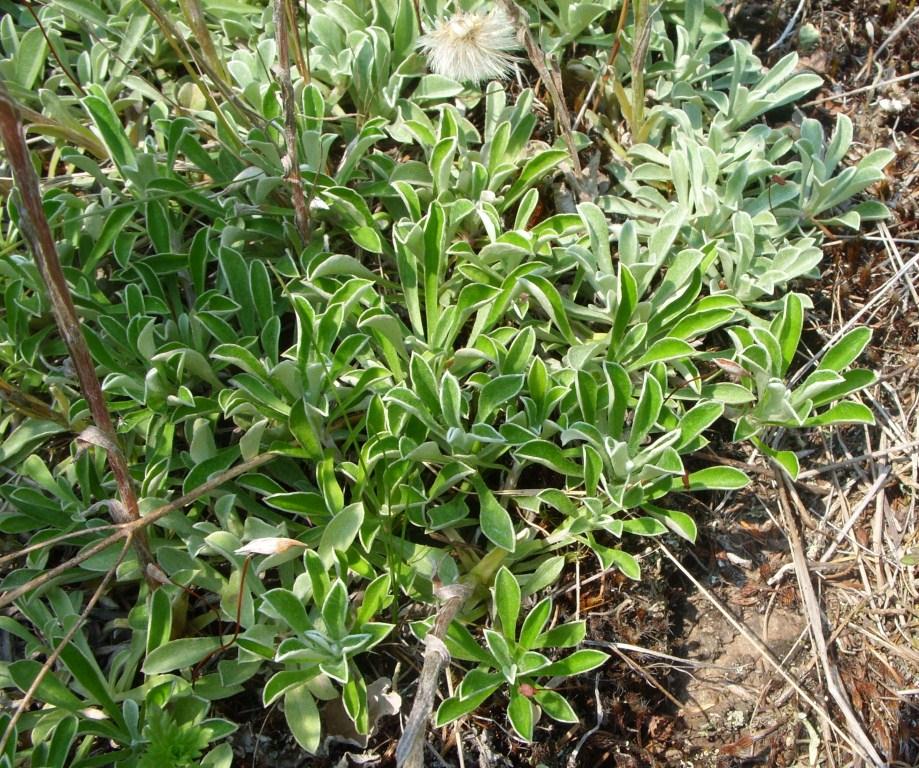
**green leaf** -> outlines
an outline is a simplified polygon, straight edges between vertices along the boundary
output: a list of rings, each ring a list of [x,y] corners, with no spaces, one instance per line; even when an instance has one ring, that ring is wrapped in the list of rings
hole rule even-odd
[[[492,688],[484,690],[475,695],[465,699],[461,699],[455,696],[444,700],[438,708],[436,715],[436,727],[442,727],[475,710],[497,690],[498,684]]]
[[[165,644],[170,640],[172,629],[172,606],[166,589],[159,589],[152,592],[149,599],[149,616],[147,625],[146,644],[146,651],[148,655],[155,649]]]
[[[49,748],[46,764],[47,768],[65,768],[69,765],[68,760],[72,745],[76,737],[79,725],[78,717],[70,716],[62,719],[54,729],[54,733]]]
[[[578,722],[578,717],[569,703],[565,698],[555,691],[548,689],[541,689],[534,696],[535,700],[543,710],[547,714],[556,721],[568,723],[573,723]]]
[[[515,551],[516,541],[514,527],[510,514],[480,480],[476,484],[480,507],[480,517],[479,521],[482,532],[492,543],[504,550],[511,552]]]
[[[695,352],[694,348],[687,342],[676,338],[663,338],[654,343],[638,360],[629,365],[629,370],[633,371],[641,368],[645,368],[656,362],[664,362],[682,358],[691,357]]]
[[[90,0],[55,0],[55,5],[71,14],[71,18],[77,21],[85,20],[89,21],[105,29],[109,21],[109,17],[103,9]]]
[[[40,684],[34,696],[40,701],[70,711],[75,711],[86,705],[65,685],[60,681],[54,672],[48,672]],[[20,660],[11,663],[7,669],[10,679],[23,692],[28,691],[42,668],[42,664],[33,660]]]
[[[216,637],[194,637],[176,639],[159,646],[146,656],[142,669],[148,675],[155,675],[188,668],[193,666],[221,647],[221,640]]]
[[[672,480],[671,490],[678,490],[682,489],[694,491],[699,490],[735,490],[745,487],[750,481],[748,476],[741,470],[733,467],[723,466],[715,466],[706,468],[689,474],[688,478],[680,477]]]
[[[48,46],[43,31],[37,27],[33,27],[25,32],[20,39],[19,47],[13,60],[15,65],[15,77],[17,84],[27,91],[31,91],[37,79],[44,69],[46,57],[48,53]]]
[[[521,599],[521,591],[518,581],[508,569],[502,566],[497,573],[493,590],[493,597],[496,614],[499,620],[502,634],[511,642],[515,641],[517,636],[516,628],[519,615]]]
[[[342,687],[342,701],[346,711],[353,722],[358,733],[366,735],[369,731],[369,718],[367,704],[367,690],[363,677],[358,673],[352,675]]]
[[[339,640],[345,637],[347,630],[347,622],[349,603],[349,596],[346,588],[341,580],[336,579],[333,583],[323,602],[321,610],[323,620],[327,632],[332,639]]]
[[[513,374],[496,376],[484,385],[479,395],[477,418],[478,422],[484,423],[496,408],[500,407],[513,398],[520,392],[524,384],[524,374]]]
[[[611,345],[615,350],[622,341],[627,328],[638,303],[638,292],[637,283],[630,269],[624,262],[620,260],[617,281],[617,295],[618,299],[611,331]]]
[[[332,514],[337,516],[344,509],[344,494],[335,476],[335,467],[333,459],[329,456],[318,463],[316,471],[317,475],[317,483],[325,501],[328,509]]]
[[[820,407],[873,384],[878,380],[875,372],[863,369],[853,369],[841,374],[843,382],[836,386],[832,386],[809,398],[813,403],[814,407]]]
[[[490,672],[483,668],[479,667],[468,671],[460,684],[457,692],[460,698],[467,699],[477,696],[486,690],[493,691],[505,681],[500,673],[496,672]]]
[[[797,294],[791,293],[786,296],[784,309],[780,317],[780,326],[776,333],[782,353],[782,362],[781,373],[785,374],[790,366],[797,350],[803,325],[804,313],[802,300]]]
[[[652,517],[640,517],[642,518],[627,519],[622,521],[622,528],[623,532],[630,533],[634,535],[653,537],[666,533],[667,529],[661,522]]]
[[[577,651],[562,659],[540,670],[540,676],[560,676],[565,677],[580,674],[595,669],[605,663],[609,658],[608,654],[597,650],[583,649]]]
[[[318,670],[313,671],[298,669],[296,670],[285,670],[275,673],[265,684],[262,694],[263,706],[267,708],[278,698],[291,688],[305,683],[318,674]]]
[[[441,280],[446,270],[445,237],[446,225],[446,215],[441,205],[435,201],[430,207],[423,228],[424,258],[424,297],[426,326],[428,338],[432,337],[440,315],[439,297]]]
[[[508,718],[515,731],[525,740],[529,742],[533,740],[533,732],[535,719],[534,706],[530,698],[521,694],[518,687],[511,690],[507,711]]]
[[[494,630],[487,628],[482,631],[486,645],[493,657],[493,662],[502,673],[508,681],[513,680],[513,670],[515,667],[513,655],[511,649],[511,645],[505,637]]]
[[[602,210],[594,203],[586,202],[578,205],[577,210],[588,232],[591,252],[597,261],[597,269],[600,274],[613,275],[613,268],[610,245],[610,229],[608,220]]]
[[[67,431],[66,427],[56,422],[27,418],[7,435],[0,444],[0,465],[9,466],[17,464],[25,457],[38,449],[42,444],[55,435]]]
[[[808,427],[853,423],[874,424],[875,420],[873,412],[864,404],[846,401],[836,404],[823,412],[805,420],[804,425]]]
[[[134,150],[104,90],[98,85],[94,83],[86,87],[87,96],[82,99],[82,103],[100,134],[115,164],[121,169],[134,163]]]
[[[528,650],[539,647],[536,643],[542,632],[549,618],[552,607],[552,598],[546,597],[534,606],[526,616],[520,631],[518,644],[522,648]]]
[[[697,535],[697,528],[692,518],[684,512],[666,509],[649,504],[643,504],[642,509],[665,525],[672,531],[691,543],[695,543]]]
[[[794,452],[777,450],[773,449],[757,437],[753,437],[752,441],[755,446],[766,455],[772,458],[789,476],[792,480],[796,480],[800,469],[798,459]]]
[[[629,453],[635,456],[642,441],[655,425],[663,403],[663,395],[660,384],[653,376],[646,374],[641,394],[634,413],[633,421],[628,441]]]
[[[565,456],[561,448],[556,445],[545,440],[534,440],[526,443],[518,448],[515,452],[518,459],[528,460],[542,465],[562,475],[578,477],[582,476],[582,468],[575,462]]]
[[[634,556],[620,549],[612,548],[605,548],[599,558],[604,564],[604,568],[617,567],[627,578],[637,581],[641,579],[641,571],[639,563]]]
[[[318,548],[318,552],[323,562],[330,566],[335,552],[346,552],[352,545],[364,521],[364,508],[362,503],[355,503],[345,507],[330,520],[323,531]]]
[[[321,741],[321,720],[319,711],[315,701],[306,684],[287,690],[284,696],[284,706],[285,718],[293,736],[301,747],[309,753],[314,754],[318,751]]]
[[[504,212],[530,187],[534,184],[544,175],[568,157],[567,150],[553,150],[549,149],[539,153],[530,159],[526,164],[517,179],[505,195],[499,210]]]
[[[392,579],[389,573],[383,573],[371,582],[364,591],[364,597],[356,612],[355,619],[355,626],[360,627],[370,621],[384,608],[392,602],[393,597],[390,591]]]
[[[486,664],[493,662],[489,654],[479,644],[467,629],[457,621],[453,621],[448,629],[445,640],[452,655],[459,659],[466,661],[473,661]]]
[[[291,408],[288,420],[288,427],[291,433],[300,445],[304,448],[311,459],[316,460],[323,456],[323,451],[318,431],[308,415],[305,400],[300,399]]]
[[[827,351],[819,364],[818,369],[834,371],[838,372],[849,365],[860,355],[871,339],[872,331],[865,326],[853,329],[846,334]]]
[[[263,597],[264,602],[273,609],[276,614],[292,629],[298,633],[303,633],[312,628],[312,624],[308,619],[305,608],[301,600],[290,590],[282,588],[276,588],[265,593]]]
[[[557,327],[566,341],[570,344],[577,343],[569,322],[568,316],[557,288],[547,279],[539,275],[532,274],[520,280],[520,284],[536,301]]]
[[[429,74],[422,77],[418,85],[413,94],[414,100],[438,100],[451,98],[460,94],[464,89],[462,84],[445,76],[434,74]]]
[[[720,402],[708,401],[698,404],[685,413],[680,420],[679,426],[680,432],[680,439],[677,445],[678,449],[690,444],[706,429],[724,413],[724,404]]]
[[[115,703],[110,684],[101,671],[95,658],[86,654],[76,644],[72,643],[63,647],[60,656],[62,662],[79,683],[100,705],[109,717],[116,723],[123,726],[124,723],[121,708]]]
[[[534,648],[561,648],[572,647],[581,643],[586,635],[586,621],[575,621],[561,624],[540,635],[537,639]]]

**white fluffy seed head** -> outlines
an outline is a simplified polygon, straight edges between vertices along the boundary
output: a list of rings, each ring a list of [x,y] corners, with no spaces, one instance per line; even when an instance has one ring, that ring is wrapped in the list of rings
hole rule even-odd
[[[448,19],[439,21],[428,33],[419,38],[418,44],[427,56],[430,69],[434,72],[458,81],[478,83],[484,80],[504,78],[509,73],[516,58],[508,53],[519,48],[513,22],[503,9],[496,8],[487,13],[477,12],[473,13],[459,12]]]

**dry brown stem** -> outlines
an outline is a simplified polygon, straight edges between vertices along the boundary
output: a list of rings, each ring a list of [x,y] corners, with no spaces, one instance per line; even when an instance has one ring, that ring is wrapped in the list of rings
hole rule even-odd
[[[191,46],[173,22],[168,12],[155,0],[140,0],[159,26],[165,38],[177,55],[183,66],[203,92],[219,120],[224,120],[219,103],[214,97],[205,81],[198,72],[203,73],[214,87],[219,91],[223,101],[231,103],[241,116],[245,117],[252,125],[263,126],[266,122],[264,117],[246,105],[213,67],[208,60]]]
[[[571,120],[564,96],[560,77],[556,69],[550,70],[546,57],[530,31],[527,14],[514,0],[500,0],[502,6],[516,26],[518,38],[525,48],[528,56],[550,96],[562,137],[570,155],[575,178],[580,183],[581,167],[577,150],[574,144]]]
[[[472,588],[465,584],[456,584],[441,588],[439,596],[446,599],[438,613],[433,626],[425,639],[425,651],[423,664],[412,709],[404,727],[396,752],[396,759],[398,767],[422,768],[427,721],[433,707],[437,683],[441,672],[449,660],[450,655],[443,641],[450,624],[462,606],[472,594]]]
[[[305,198],[299,162],[298,139],[295,98],[291,78],[290,51],[288,25],[288,14],[285,9],[289,0],[274,0],[274,19],[279,63],[276,71],[280,84],[284,115],[286,152],[284,160],[285,175],[290,184],[296,225],[304,246],[309,240],[309,210]]]
[[[204,16],[204,8],[199,0],[179,0],[182,11],[188,24],[210,67],[221,80],[226,80],[227,76],[226,69],[221,58],[218,54]]]
[[[49,295],[56,323],[67,347],[95,425],[103,437],[110,467],[115,478],[121,500],[120,510],[115,504],[110,507],[116,522],[123,523],[139,519],[137,499],[124,455],[121,449],[81,327],[61,265],[52,233],[44,212],[38,179],[31,162],[19,113],[5,86],[0,82],[0,133],[20,196],[21,227]],[[153,560],[144,531],[139,531],[133,542],[143,571]],[[118,519],[123,509],[125,519]]]

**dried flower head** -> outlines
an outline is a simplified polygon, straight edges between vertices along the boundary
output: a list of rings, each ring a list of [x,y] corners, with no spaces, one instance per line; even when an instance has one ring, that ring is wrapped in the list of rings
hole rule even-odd
[[[476,83],[484,80],[506,77],[516,58],[508,53],[519,47],[513,22],[503,9],[495,8],[486,14],[479,12],[471,13],[459,12],[450,18],[439,22],[426,34],[419,39],[419,45],[426,55],[432,72],[460,81],[470,81]]]
[[[283,553],[292,547],[305,547],[305,544],[295,539],[280,537],[265,537],[254,539],[236,550],[235,553],[241,555],[271,555]]]

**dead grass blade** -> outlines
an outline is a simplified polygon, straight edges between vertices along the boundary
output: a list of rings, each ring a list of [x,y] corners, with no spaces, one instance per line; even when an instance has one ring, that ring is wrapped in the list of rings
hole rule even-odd
[[[776,482],[779,487],[779,500],[784,520],[785,534],[788,539],[802,600],[814,643],[813,650],[821,665],[827,690],[844,717],[848,731],[847,741],[858,746],[859,753],[878,767],[886,765],[867,735],[852,707],[837,668],[830,657],[825,635],[820,604],[811,580],[797,519],[792,510],[792,501],[796,509],[804,506],[791,483],[781,469],[776,467],[775,472]]]

